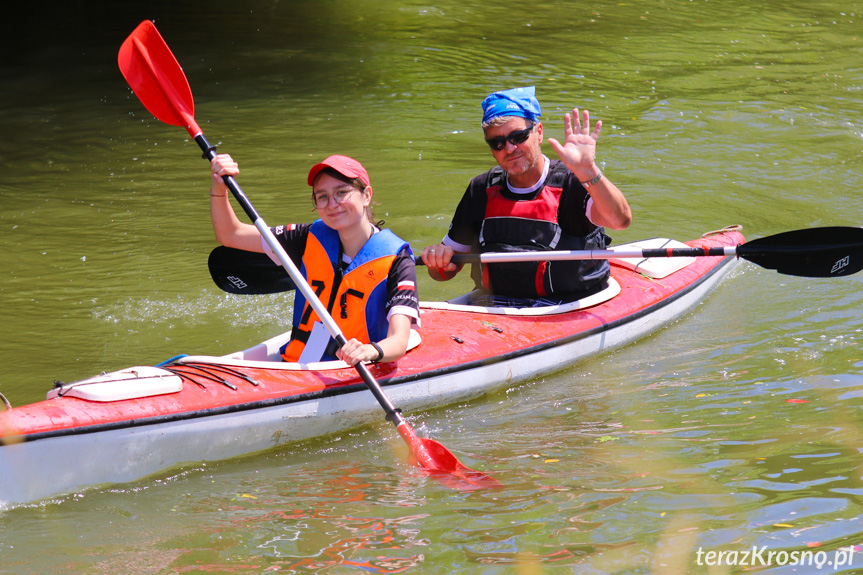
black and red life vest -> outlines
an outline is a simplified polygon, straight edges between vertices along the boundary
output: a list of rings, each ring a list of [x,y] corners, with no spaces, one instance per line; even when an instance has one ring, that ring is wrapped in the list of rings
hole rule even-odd
[[[514,200],[504,194],[506,184],[504,171],[498,166],[490,171],[486,183],[486,211],[479,237],[481,252],[506,252],[605,249],[606,239],[603,228],[598,227],[585,236],[570,235],[560,227],[558,212],[569,170],[562,162],[552,162],[549,174],[542,188],[533,199]],[[609,263],[604,260],[580,260],[482,264],[482,286],[493,293],[518,297],[565,297],[590,291],[609,275]]]

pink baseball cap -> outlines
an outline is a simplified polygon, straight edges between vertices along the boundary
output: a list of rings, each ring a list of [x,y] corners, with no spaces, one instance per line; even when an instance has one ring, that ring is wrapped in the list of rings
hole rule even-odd
[[[370,180],[367,172],[363,166],[355,159],[341,155],[331,155],[323,161],[313,166],[308,175],[308,184],[312,186],[317,175],[323,170],[330,167],[348,178],[358,178],[362,180],[366,186],[370,186]]]

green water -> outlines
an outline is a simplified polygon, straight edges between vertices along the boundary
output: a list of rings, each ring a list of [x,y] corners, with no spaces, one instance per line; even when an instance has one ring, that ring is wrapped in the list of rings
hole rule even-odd
[[[278,333],[289,323],[290,295],[238,298],[221,293],[209,280],[205,259],[215,245],[209,225],[208,167],[184,131],[155,122],[130,93],[115,64],[118,45],[143,18],[153,18],[189,76],[196,103],[196,118],[210,140],[240,160],[242,187],[269,224],[311,220],[305,175],[312,163],[334,152],[356,156],[368,167],[376,193],[378,217],[417,247],[440,240],[468,180],[493,164],[478,127],[480,101],[490,90],[536,84],[548,136],[561,137],[563,113],[578,105],[604,121],[598,155],[605,172],[627,195],[636,217],[629,230],[611,233],[616,243],[659,235],[685,240],[729,224],[742,224],[749,239],[803,227],[863,224],[863,48],[863,6],[855,2],[487,2],[268,1],[99,6],[73,2],[53,10],[7,6],[0,88],[0,390],[15,406],[42,399],[55,379],[69,381],[132,365],[153,364],[180,353],[228,353]],[[644,573],[815,572],[815,567],[699,565],[698,552],[768,549],[833,553],[861,543],[863,352],[863,275],[829,281],[785,277],[744,262],[693,314],[635,345],[465,404],[409,415],[412,424],[446,445],[467,463],[492,474],[507,487],[498,492],[455,493],[408,467],[395,432],[387,423],[235,461],[191,466],[136,483],[93,490],[0,513],[0,573],[302,573]],[[465,279],[439,285],[421,276],[423,299],[451,297],[468,287]],[[824,565],[820,572],[863,573],[863,547],[848,566]]]

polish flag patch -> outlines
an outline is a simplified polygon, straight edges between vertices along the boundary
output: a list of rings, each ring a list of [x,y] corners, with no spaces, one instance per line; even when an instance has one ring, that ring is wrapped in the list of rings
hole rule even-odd
[[[406,290],[415,291],[416,287],[415,286],[415,282],[407,280],[409,281],[400,281],[397,285],[397,289],[402,290]]]

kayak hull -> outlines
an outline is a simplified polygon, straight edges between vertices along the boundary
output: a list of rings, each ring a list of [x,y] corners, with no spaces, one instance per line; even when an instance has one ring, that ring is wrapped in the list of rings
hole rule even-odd
[[[76,397],[73,385],[48,400],[0,412],[0,508],[100,485],[133,481],[188,463],[227,459],[380,421],[384,412],[353,369],[337,361],[328,369],[253,360],[241,353],[219,358],[207,356],[186,357],[163,369],[171,385],[151,396],[100,401]],[[649,279],[624,267],[612,264],[612,276],[620,286],[621,294],[603,303],[570,312],[541,316],[497,315],[442,308],[423,308],[423,342],[396,363],[369,366],[393,404],[409,413],[471,399],[506,385],[562,369],[588,357],[633,342],[690,312],[734,267],[736,259],[704,257],[662,279]],[[744,241],[740,232],[725,232],[689,245],[736,245]],[[178,375],[184,380],[181,391],[171,391]],[[157,379],[161,368],[150,368]]]

